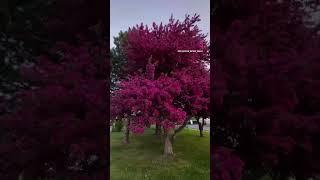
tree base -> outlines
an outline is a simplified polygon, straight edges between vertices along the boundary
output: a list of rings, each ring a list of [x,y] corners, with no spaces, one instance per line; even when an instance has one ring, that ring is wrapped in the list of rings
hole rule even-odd
[[[174,129],[169,129],[166,133],[166,135],[164,145],[164,155],[167,155],[172,156],[174,154],[173,151],[172,139],[174,134]]]
[[[203,132],[204,131],[200,130],[200,137],[204,137]]]
[[[163,154],[162,156],[164,160],[173,160],[175,158],[175,154]]]

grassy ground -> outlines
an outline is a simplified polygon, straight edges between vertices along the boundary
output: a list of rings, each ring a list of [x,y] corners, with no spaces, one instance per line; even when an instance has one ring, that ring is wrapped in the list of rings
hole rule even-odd
[[[199,131],[187,129],[180,132],[175,139],[173,148],[175,155],[172,159],[166,158],[162,155],[163,149],[163,145],[160,140],[160,139],[153,135],[155,129],[148,129],[143,135],[137,136],[131,136],[131,143],[127,145],[122,144],[123,133],[117,132],[111,132],[110,154],[111,162],[110,168],[111,176],[111,180],[209,180],[210,174],[210,150],[209,133],[204,131],[204,137],[199,137]]]

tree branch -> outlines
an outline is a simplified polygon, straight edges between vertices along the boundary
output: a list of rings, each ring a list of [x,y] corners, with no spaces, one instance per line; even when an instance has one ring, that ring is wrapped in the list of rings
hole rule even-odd
[[[186,126],[188,121],[190,118],[191,117],[187,117],[183,124],[177,129],[175,130],[174,134],[176,134],[182,130],[183,130],[185,126]]]

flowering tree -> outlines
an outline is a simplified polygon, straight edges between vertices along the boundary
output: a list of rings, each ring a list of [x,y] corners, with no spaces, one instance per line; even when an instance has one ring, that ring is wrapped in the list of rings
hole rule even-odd
[[[213,177],[213,179],[222,180],[236,180],[242,177],[243,175],[244,162],[230,149],[223,147],[216,147],[214,148],[214,152],[211,156],[211,159],[213,166],[211,169],[213,173],[212,172],[211,177]]]
[[[130,120],[129,129],[135,133],[142,133],[144,128],[153,124],[163,127],[166,135],[164,154],[173,154],[172,145],[172,136],[174,135],[176,125],[182,125],[187,123],[187,116],[195,115],[198,111],[207,109],[208,100],[208,86],[203,88],[196,86],[208,83],[208,72],[204,70],[205,63],[208,62],[208,50],[207,43],[204,36],[195,24],[196,22],[200,21],[199,16],[196,15],[192,17],[187,16],[183,22],[176,20],[171,17],[168,24],[164,25],[157,25],[153,22],[153,29],[142,24],[129,29],[127,35],[127,39],[123,45],[125,56],[126,54],[127,63],[124,70],[129,76],[127,80],[123,80],[119,85],[119,90],[115,91],[112,100],[112,112],[115,117],[123,117],[126,115]],[[177,50],[201,50],[201,53],[182,53]],[[191,71],[195,77],[190,75]]]
[[[29,176],[41,175],[45,177],[51,174],[62,173],[66,171],[86,172],[91,168],[99,167],[105,160],[105,122],[108,106],[106,93],[107,85],[106,77],[107,68],[103,51],[99,48],[86,43],[76,47],[66,43],[58,43],[55,47],[51,49],[51,56],[40,56],[38,63],[32,67],[23,67],[21,70],[23,77],[29,80],[34,86],[32,89],[21,92],[19,96],[21,101],[18,109],[15,113],[4,116],[0,120],[3,136],[7,143],[1,145],[1,155],[6,154],[7,160],[2,159],[6,165],[1,165],[2,170],[11,172],[10,166],[18,166],[16,175],[22,173],[25,177],[31,172],[38,173]]]
[[[250,1],[245,0],[232,6],[226,2],[220,4],[221,10],[217,10],[217,18],[213,37],[215,42],[214,55],[214,71],[212,75],[214,80],[213,87],[214,101],[213,108],[215,112],[214,126],[215,130],[213,138],[216,145],[223,145],[235,150],[245,164],[246,169],[252,169],[258,166],[266,172],[271,169],[273,178],[286,178],[292,174],[298,179],[305,179],[318,171],[319,156],[318,155],[319,147],[315,140],[319,135],[319,95],[317,91],[319,86],[318,75],[319,64],[317,60],[320,56],[316,49],[319,48],[319,36],[315,34],[313,30],[306,27],[303,20],[303,11],[301,4],[297,1],[256,1],[248,6],[243,5]],[[222,21],[226,9],[230,10],[228,16]]]
[[[115,105],[113,112],[117,114],[127,115],[130,120],[129,129],[135,133],[143,133],[145,127],[151,124],[159,124],[164,127],[167,136],[165,143],[165,154],[173,154],[171,140],[175,125],[182,124],[186,117],[186,113],[178,106],[174,104],[174,100],[181,90],[179,83],[174,79],[164,75],[155,80],[151,80],[138,76],[130,77],[128,81],[124,81],[119,85],[120,89],[112,100]]]
[[[209,71],[202,66],[198,67],[194,67],[186,68],[177,72],[173,72],[173,77],[177,78],[181,84],[182,90],[180,94],[177,98],[178,102],[182,105],[183,109],[187,112],[188,116],[192,117],[196,117],[199,126],[200,136],[201,138],[203,135],[203,127],[205,118],[209,117],[209,99],[210,101],[209,92],[209,82],[210,84],[209,75]],[[185,126],[181,126],[178,130],[177,128],[176,133],[181,130]],[[199,121],[200,117],[202,118],[202,122]],[[185,120],[184,125],[188,124]]]
[[[107,165],[106,146],[107,142],[105,127],[105,123],[108,118],[108,75],[109,69],[105,51],[106,47],[103,43],[105,37],[106,18],[105,11],[107,1],[72,1],[54,0],[46,1],[32,0],[27,2],[21,1],[6,1],[1,2],[1,14],[5,11],[6,24],[1,23],[1,40],[6,43],[6,47],[1,47],[1,55],[8,56],[0,65],[5,65],[1,72],[1,78],[5,83],[1,82],[0,91],[15,98],[1,98],[0,117],[0,179],[20,179],[59,178],[90,179],[94,178],[105,179]],[[11,107],[3,109],[3,105],[8,107],[7,100]],[[98,175],[93,177],[92,173]],[[63,43],[57,41],[68,42]]]

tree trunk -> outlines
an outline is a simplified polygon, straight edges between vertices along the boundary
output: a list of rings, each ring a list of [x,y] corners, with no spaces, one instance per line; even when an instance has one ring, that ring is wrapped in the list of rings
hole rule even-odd
[[[155,135],[160,136],[161,134],[161,126],[157,124],[156,123]]]
[[[202,119],[202,123],[201,124],[199,118],[197,118],[198,125],[200,133],[200,137],[203,137],[203,131],[204,119]]]
[[[24,171],[22,171],[19,175],[18,179],[20,180],[24,180]]]
[[[129,129],[130,123],[130,119],[126,119],[125,122],[125,132],[124,130],[125,133],[123,141],[124,144],[128,144],[129,142],[129,136],[130,132]]]
[[[173,155],[173,149],[172,142],[172,138],[174,134],[174,129],[170,129],[166,131],[166,134],[164,148],[164,155]]]

